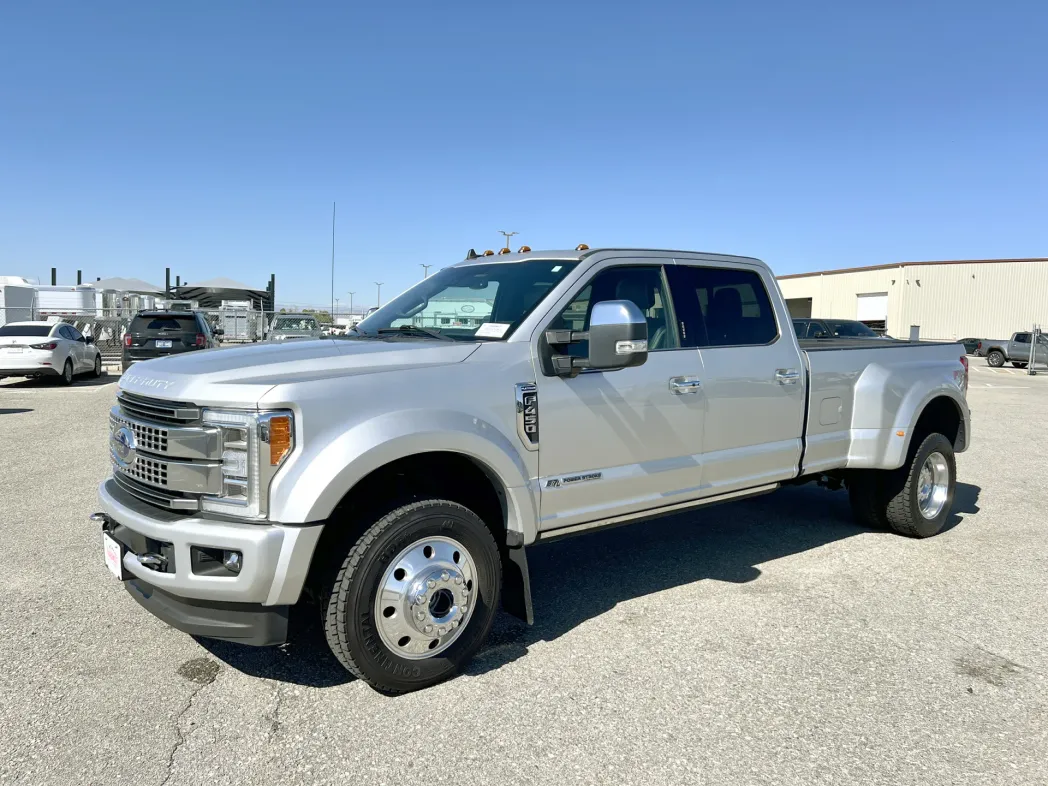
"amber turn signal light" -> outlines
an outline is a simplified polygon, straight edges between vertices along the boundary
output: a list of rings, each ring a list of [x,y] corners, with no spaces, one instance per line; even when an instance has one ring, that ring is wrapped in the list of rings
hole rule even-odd
[[[292,447],[291,417],[287,416],[276,416],[269,419],[269,440],[270,466],[278,466],[290,452]]]

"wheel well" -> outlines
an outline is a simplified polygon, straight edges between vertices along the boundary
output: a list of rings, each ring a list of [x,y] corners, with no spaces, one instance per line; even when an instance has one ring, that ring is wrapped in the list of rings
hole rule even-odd
[[[964,449],[965,439],[963,420],[959,408],[953,400],[945,396],[940,396],[930,401],[923,410],[914,428],[911,444],[915,450],[928,435],[934,433],[941,433],[949,440],[956,450]]]
[[[469,457],[459,453],[433,451],[398,459],[373,471],[359,481],[343,497],[329,516],[314,553],[318,555],[327,555],[327,559],[314,559],[307,586],[312,586],[331,566],[331,560],[342,561],[351,543],[372,524],[391,510],[415,500],[427,498],[448,499],[467,507],[486,523],[502,550],[506,544],[507,498],[502,485],[489,470]]]

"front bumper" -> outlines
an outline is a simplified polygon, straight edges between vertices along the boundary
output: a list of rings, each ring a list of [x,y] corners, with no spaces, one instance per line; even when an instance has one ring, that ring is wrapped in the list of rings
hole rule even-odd
[[[287,636],[289,605],[265,606],[259,604],[227,603],[186,599],[164,591],[136,577],[125,584],[132,597],[149,612],[172,627],[191,635],[212,638],[255,646],[271,646],[285,643]]]
[[[274,523],[243,523],[183,515],[151,506],[123,492],[110,477],[99,486],[98,495],[107,528],[128,547],[122,563],[131,578],[128,589],[142,605],[173,626],[190,633],[228,638],[198,631],[208,619],[216,631],[228,627],[228,613],[257,614],[268,608],[284,607],[298,602],[323,525],[285,525]],[[238,575],[203,575],[194,571],[191,547],[241,551],[242,567]],[[139,560],[144,543],[168,556],[168,563],[162,571],[147,566]],[[237,609],[225,608],[231,604],[241,607]]]

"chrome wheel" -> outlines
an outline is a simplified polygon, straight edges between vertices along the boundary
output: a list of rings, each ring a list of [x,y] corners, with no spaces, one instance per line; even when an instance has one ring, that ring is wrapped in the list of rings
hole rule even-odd
[[[944,456],[938,452],[933,452],[926,459],[921,469],[918,481],[917,497],[918,507],[922,516],[926,519],[934,519],[940,514],[947,500],[949,488],[949,467]]]
[[[417,660],[431,657],[445,650],[459,638],[473,612],[474,587],[477,573],[473,558],[459,542],[446,537],[427,537],[404,549],[390,564],[382,576],[373,611],[375,624],[381,639],[388,649],[403,658]]]

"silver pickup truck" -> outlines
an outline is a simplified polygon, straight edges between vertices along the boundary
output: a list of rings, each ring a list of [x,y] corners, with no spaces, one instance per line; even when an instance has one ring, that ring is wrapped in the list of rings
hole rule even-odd
[[[1026,368],[1031,360],[1031,350],[1034,350],[1034,360],[1035,364],[1041,364],[1048,363],[1048,336],[1042,334],[1037,337],[1036,348],[1034,349],[1033,333],[1028,331],[1014,333],[1009,341],[983,340],[979,351],[986,356],[988,365],[995,367],[1003,367],[1007,361],[1017,368]]]
[[[162,620],[190,634],[260,645],[284,643],[289,613],[318,608],[329,645],[344,667],[379,690],[396,694],[428,686],[457,673],[483,644],[499,605],[530,622],[532,613],[526,551],[533,543],[770,492],[783,485],[815,481],[847,490],[860,521],[915,537],[934,536],[948,519],[955,488],[955,454],[968,446],[967,365],[961,345],[851,339],[798,340],[772,272],[757,259],[681,251],[580,248],[576,250],[470,255],[409,289],[342,337],[214,350],[142,363],[123,376],[111,418],[112,476],[99,487],[104,560],[139,603]]]

